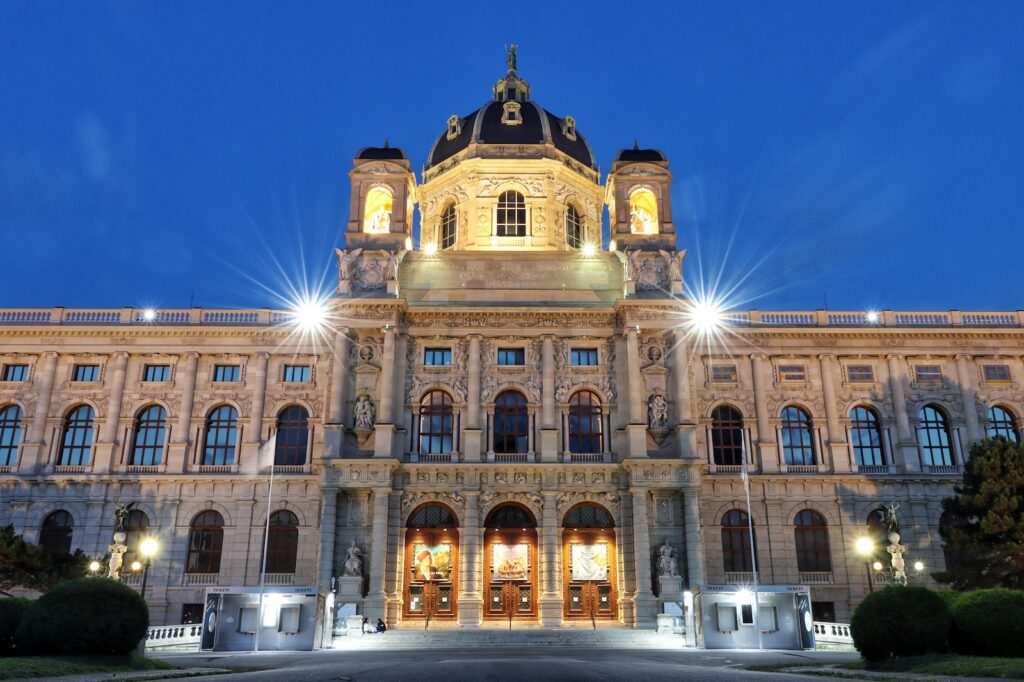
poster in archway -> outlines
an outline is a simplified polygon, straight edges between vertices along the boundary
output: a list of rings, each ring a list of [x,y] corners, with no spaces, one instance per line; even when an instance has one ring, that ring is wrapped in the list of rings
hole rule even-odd
[[[517,581],[525,581],[529,579],[529,544],[510,544],[495,543],[492,549],[492,564],[493,580],[500,581],[512,580]]]
[[[609,574],[609,567],[608,546],[604,543],[596,544],[571,544],[571,562],[572,566],[571,579],[581,581],[607,581]]]
[[[430,581],[435,580],[450,580],[452,568],[452,544],[444,543],[436,545],[429,545],[422,543],[414,543],[412,552],[413,570],[414,580]]]

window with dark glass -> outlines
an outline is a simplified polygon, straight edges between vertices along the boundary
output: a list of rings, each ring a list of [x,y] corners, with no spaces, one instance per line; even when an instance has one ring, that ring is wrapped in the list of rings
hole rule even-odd
[[[123,558],[123,565],[130,567],[132,562],[139,558],[139,546],[143,539],[148,535],[149,529],[149,519],[145,512],[137,509],[134,509],[129,512],[125,525],[126,536],[125,543],[128,549]]]
[[[272,514],[269,521],[267,544],[266,573],[295,573],[298,544],[298,518],[293,512],[286,510],[279,510]]]
[[[945,414],[938,408],[932,405],[927,405],[920,410],[918,414],[919,423],[918,432],[918,440],[923,456],[925,464],[931,466],[951,465],[953,461],[952,446],[952,436]]]
[[[73,369],[72,381],[79,382],[94,382],[98,380],[99,376],[99,365],[84,365],[75,365]]]
[[[719,406],[712,411],[711,420],[711,429],[712,451],[714,463],[721,466],[739,466],[743,464],[744,457],[743,420],[741,415],[736,409],[729,406]]]
[[[915,379],[918,384],[937,384],[942,382],[942,376],[941,367],[937,365],[915,365]]]
[[[186,603],[182,605],[182,614],[180,623],[187,625],[196,624],[201,624],[204,616],[204,603]]]
[[[733,509],[723,514],[721,533],[724,571],[728,573],[735,572],[753,572],[753,554],[751,550],[750,533],[747,514],[741,510]]]
[[[232,407],[223,405],[210,412],[206,419],[204,445],[201,465],[232,465],[234,460],[237,432],[237,411]]]
[[[238,382],[240,379],[240,365],[215,365],[213,375],[213,382]]]
[[[1019,432],[1017,423],[1014,414],[1007,409],[1001,406],[993,406],[989,408],[987,416],[988,420],[987,433],[987,437],[1002,437],[1012,442],[1019,442]]]
[[[806,381],[806,370],[804,365],[780,365],[778,369],[780,382],[802,382]]]
[[[735,365],[716,364],[711,366],[711,381],[714,383],[737,383],[737,369]]]
[[[283,409],[278,415],[276,427],[275,446],[275,459],[274,464],[280,466],[301,466],[305,464],[309,438],[308,411],[300,405],[292,405]]]
[[[407,523],[407,527],[412,528],[432,528],[453,527],[458,525],[457,520],[447,507],[437,504],[426,504],[416,509],[411,515]]]
[[[815,453],[813,424],[810,415],[799,407],[793,406],[788,406],[782,410],[780,431],[784,456],[784,460],[787,465],[815,465]]]
[[[860,466],[880,466],[885,464],[884,453],[882,445],[882,436],[879,417],[873,409],[865,406],[855,406],[850,413],[850,429],[851,445],[854,451],[856,463]]]
[[[579,391],[571,396],[569,403],[569,450],[573,453],[603,453],[602,408],[601,400],[598,395],[591,391]]]
[[[440,247],[442,250],[451,248],[455,245],[457,232],[457,213],[454,205],[449,205],[442,214],[441,223],[441,228]]]
[[[283,381],[287,383],[300,383],[309,382],[311,374],[309,365],[285,365],[283,369]]]
[[[153,405],[146,408],[139,413],[135,420],[131,451],[129,463],[135,466],[149,466],[161,464],[166,428],[166,412],[161,406]]]
[[[445,454],[454,452],[454,413],[452,400],[449,394],[443,391],[435,390],[424,395],[420,403],[419,414],[419,452],[430,454]]]
[[[439,348],[425,348],[424,353],[424,365],[437,366],[447,366],[452,364],[452,352],[451,348],[445,347]]]
[[[580,249],[583,245],[583,220],[581,216],[574,206],[570,205],[567,207],[565,220],[566,224],[566,236],[568,247],[575,249]]]
[[[1011,383],[1011,378],[1010,369],[1008,365],[996,364],[987,364],[983,366],[983,372],[986,383]]]
[[[874,369],[872,365],[849,365],[847,368],[847,378],[849,382],[858,383],[869,383],[874,382]]]
[[[496,396],[494,412],[494,452],[499,453],[526,453],[528,449],[528,415],[527,404],[525,396],[517,391],[506,391]]]
[[[563,520],[563,527],[575,529],[583,528],[592,529],[596,528],[602,529],[615,527],[614,520],[606,509],[597,504],[586,502],[575,506],[567,512]]]
[[[827,523],[822,515],[812,510],[803,510],[795,516],[794,527],[798,572],[828,572],[832,571]]]
[[[63,510],[58,510],[49,514],[44,520],[41,527],[39,539],[39,547],[52,556],[70,555],[73,536],[73,521],[71,515]]]
[[[11,382],[27,380],[28,374],[28,365],[22,364],[12,364],[10,365],[5,365],[3,369],[2,380]]]
[[[22,411],[19,406],[11,404],[0,408],[0,466],[14,466],[17,462],[17,457],[20,444]]]
[[[143,382],[164,382],[169,380],[170,376],[170,369],[169,365],[146,365],[143,374]]]
[[[598,363],[598,352],[596,348],[572,348],[570,354],[570,364],[576,366],[596,366]]]
[[[497,364],[507,366],[520,366],[525,365],[525,349],[521,348],[499,348],[497,352]]]
[[[520,237],[526,236],[527,218],[527,211],[524,196],[514,191],[505,191],[499,197],[497,207],[497,236]]]
[[[80,405],[69,412],[65,418],[63,425],[61,441],[61,447],[57,463],[61,466],[82,466],[89,465],[93,438],[94,414],[93,409],[86,405]]]
[[[213,510],[207,510],[197,515],[193,520],[190,528],[185,572],[189,574],[206,574],[219,573],[223,545],[224,525],[223,517],[217,512]]]

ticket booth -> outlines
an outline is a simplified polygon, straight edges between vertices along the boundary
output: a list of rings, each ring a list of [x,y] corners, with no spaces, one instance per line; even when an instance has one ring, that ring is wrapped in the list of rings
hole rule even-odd
[[[306,651],[323,647],[326,631],[329,645],[330,626],[324,627],[324,619],[328,617],[327,596],[318,594],[316,587],[266,586],[262,593],[262,610],[260,587],[210,587],[206,592],[200,649],[211,651],[253,651],[257,645],[260,651]]]
[[[751,586],[731,585],[705,585],[697,588],[694,593],[695,634],[697,646],[710,649],[730,648],[743,649],[756,649],[760,646],[767,649],[801,650],[814,648],[813,620],[809,588],[805,586],[781,585],[763,585],[754,590]]]

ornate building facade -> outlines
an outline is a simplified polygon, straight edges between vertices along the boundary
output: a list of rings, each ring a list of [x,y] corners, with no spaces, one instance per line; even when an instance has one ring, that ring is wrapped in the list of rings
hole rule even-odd
[[[359,612],[401,626],[425,621],[453,626],[603,624],[648,627],[676,594],[664,589],[674,571],[683,586],[752,582],[755,565],[762,583],[810,585],[817,618],[845,620],[873,583],[886,580],[853,551],[855,538],[878,533],[881,504],[897,501],[908,562],[921,561],[928,569],[909,578],[926,584],[945,563],[937,531],[943,498],[951,493],[970,444],[992,432],[1017,439],[1023,406],[1022,313],[734,312],[728,335],[694,342],[673,221],[669,161],[660,151],[634,148],[619,152],[603,185],[595,157],[572,116],[557,116],[537,105],[513,61],[487,103],[466,116],[453,115],[432,147],[419,183],[405,152],[389,147],[361,149],[352,164],[350,216],[326,336],[294,335],[289,311],[0,309],[0,521],[55,551],[107,552],[119,502],[138,502],[128,521],[128,564],[143,534],[160,540],[147,591],[155,622],[177,623],[194,617],[207,587],[258,585],[265,557],[267,584],[332,587],[354,543],[361,552]],[[273,493],[269,493],[265,442],[275,444]],[[603,206],[608,208],[610,241],[602,241]],[[745,503],[743,467],[748,467],[751,503]]]

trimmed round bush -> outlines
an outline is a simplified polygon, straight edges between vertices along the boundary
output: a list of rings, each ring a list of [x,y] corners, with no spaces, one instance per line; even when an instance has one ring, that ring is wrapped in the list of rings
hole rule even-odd
[[[867,596],[855,610],[851,623],[851,634],[857,649],[868,662],[876,662],[895,657],[921,655],[928,653],[946,651],[951,625],[951,620],[946,602],[933,591],[918,586],[890,586]]]
[[[17,597],[0,598],[0,655],[14,655],[18,650],[16,638],[17,629],[25,614],[32,604],[31,600]]]
[[[951,611],[955,634],[951,639],[951,646],[956,652],[977,655],[1016,657],[1024,657],[1024,591],[997,588],[979,590],[963,593],[953,605]]]
[[[115,580],[97,577],[84,577],[61,583],[34,602],[25,615],[17,632],[18,639],[34,652],[44,652],[50,655],[124,655],[132,651],[146,634],[149,622],[147,606],[137,592]]]

